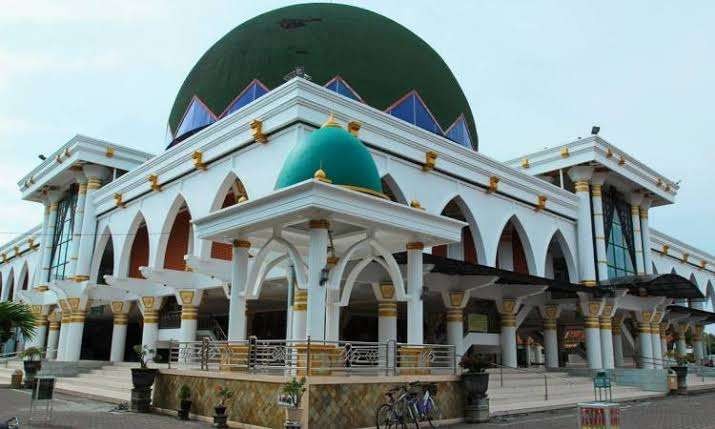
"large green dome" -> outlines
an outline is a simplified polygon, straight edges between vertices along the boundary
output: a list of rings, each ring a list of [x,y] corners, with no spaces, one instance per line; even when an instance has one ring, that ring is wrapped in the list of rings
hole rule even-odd
[[[257,78],[269,90],[282,84],[286,75],[301,65],[315,84],[324,85],[338,75],[370,106],[385,110],[413,90],[417,92],[440,126],[445,131],[463,114],[472,145],[477,148],[477,135],[472,114],[467,101],[455,77],[440,56],[425,42],[405,27],[383,16],[361,8],[337,4],[313,3],[283,7],[258,16],[243,23],[224,36],[201,57],[186,78],[175,100],[169,119],[169,127],[175,134],[194,97],[198,97],[215,115],[219,117],[234,99]]]
[[[343,186],[366,193],[383,196],[381,179],[372,156],[362,142],[356,137],[335,123],[331,118],[323,127],[312,132],[307,139],[297,144],[288,155],[279,174],[276,184],[274,189],[281,189],[316,177],[316,173],[333,184]]]

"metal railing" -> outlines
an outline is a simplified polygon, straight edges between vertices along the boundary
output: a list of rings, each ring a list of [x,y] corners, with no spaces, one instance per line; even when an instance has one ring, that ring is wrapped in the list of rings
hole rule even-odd
[[[567,379],[559,377],[554,377],[550,375],[545,371],[507,366],[495,363],[491,363],[490,366],[495,369],[499,369],[500,387],[504,387],[504,370],[520,373],[541,375],[543,377],[544,385],[544,400],[547,401],[549,397],[549,382],[550,378],[554,382],[558,382],[566,384],[572,387],[576,384],[575,383]]]
[[[263,340],[253,337],[244,341],[212,341],[207,338],[202,341],[184,342],[169,342],[169,368],[209,371],[238,371],[273,374],[349,375],[448,374],[457,374],[455,347],[451,345],[421,344],[409,344],[393,342],[317,341],[308,338],[304,340]]]

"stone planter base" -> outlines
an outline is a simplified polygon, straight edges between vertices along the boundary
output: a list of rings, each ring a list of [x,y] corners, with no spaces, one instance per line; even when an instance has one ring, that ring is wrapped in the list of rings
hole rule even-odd
[[[488,422],[490,419],[489,398],[482,398],[471,404],[465,405],[464,410],[464,418],[466,423],[481,423]]]
[[[134,388],[131,392],[130,410],[134,412],[143,413],[147,413],[151,411],[151,388],[147,388],[139,389]]]

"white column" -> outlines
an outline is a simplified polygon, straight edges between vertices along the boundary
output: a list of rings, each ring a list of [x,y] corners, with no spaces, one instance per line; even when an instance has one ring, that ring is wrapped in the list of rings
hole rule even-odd
[[[601,340],[600,325],[598,316],[586,316],[584,326],[586,345],[586,351],[588,363],[591,369],[603,369],[602,355]]]
[[[393,301],[383,301],[378,303],[378,341],[380,342],[397,341],[397,304]]]
[[[645,274],[653,274],[653,267],[651,257],[650,232],[648,217],[648,213],[651,202],[650,198],[644,198],[640,207],[640,220],[642,243],[644,266]]]
[[[292,326],[292,339],[299,340],[306,340],[307,308],[307,290],[296,287],[294,290],[293,317]]]
[[[55,225],[57,217],[59,195],[56,191],[48,197],[50,204],[46,231],[46,235],[42,239],[42,245],[44,249],[42,253],[41,270],[41,278],[37,283],[38,286],[45,286],[49,280],[50,267],[51,263],[53,242],[55,233]]]
[[[639,322],[639,338],[640,352],[642,363],[642,368],[653,368],[652,357],[653,359],[653,351],[651,338],[650,331],[650,321],[645,321],[643,322]]]
[[[516,303],[514,299],[504,299],[498,304],[501,320],[500,342],[502,357],[502,365],[508,367],[517,367],[516,329]]]
[[[58,344],[58,349],[57,353],[56,360],[60,361],[64,361],[67,359],[65,357],[67,345],[67,340],[69,328],[69,322],[71,317],[70,310],[63,310],[61,314],[61,321],[59,337]]]
[[[703,335],[704,327],[701,325],[695,325],[693,331],[692,339],[693,343],[694,355],[696,359],[696,363],[700,365],[704,357],[704,347],[702,335]]]
[[[577,229],[577,240],[578,246],[579,268],[581,283],[587,286],[596,286],[596,273],[594,261],[594,244],[592,230],[591,201],[589,181],[593,172],[593,167],[574,167],[569,170],[569,175],[575,184],[575,189],[579,202],[578,208]]]
[[[47,314],[42,314],[45,312],[41,311],[37,312],[33,311],[35,318],[35,333],[34,337],[26,342],[26,348],[32,347],[36,347],[41,349],[45,348],[47,332],[48,328],[48,321]]]
[[[286,268],[287,289],[286,312],[286,328],[285,339],[293,339],[293,306],[295,294],[295,284],[294,267],[291,265]]]
[[[637,273],[641,275],[645,274],[645,270],[643,254],[643,243],[641,235],[640,216],[640,208],[639,204],[643,197],[637,199],[637,203],[631,205],[631,213],[633,228],[636,265]]]
[[[625,366],[624,365],[623,348],[622,335],[621,331],[622,327],[622,318],[618,317],[613,319],[612,330],[612,339],[614,359],[614,365],[616,368]]]
[[[341,306],[339,305],[340,295],[340,291],[330,289],[325,291],[327,295],[326,310],[326,318],[325,322],[326,336],[326,340],[331,341],[338,341],[340,332],[340,316]]]
[[[423,344],[423,303],[422,299],[423,281],[423,254],[424,245],[420,242],[407,243],[407,287],[408,291],[407,312],[407,331],[408,336],[407,341],[411,344]]]
[[[79,185],[78,194],[76,204],[74,217],[73,232],[69,260],[68,275],[65,276],[67,277],[76,275],[78,257],[80,248],[80,243],[82,235],[82,225],[87,189],[87,184],[84,176],[78,177]]]
[[[558,345],[556,324],[556,320],[552,321],[553,325],[547,325],[548,321],[544,320],[544,337],[545,359],[546,368],[558,368],[559,364],[558,355]]]
[[[180,341],[185,342],[192,342],[196,340],[196,336],[198,324],[198,307],[192,304],[183,304],[181,314]]]
[[[228,341],[241,341],[246,339],[246,302],[245,291],[247,279],[248,263],[248,251],[251,246],[250,242],[243,240],[234,240],[232,250],[232,279],[230,295],[228,329]]]
[[[660,333],[661,349],[664,356],[664,359],[669,359],[666,357],[668,353],[667,334],[668,323],[666,322],[661,322],[660,325]]]
[[[143,312],[142,347],[147,347],[153,350],[155,350],[158,337],[158,311],[153,309],[144,309]]]
[[[598,173],[592,178],[591,193],[591,200],[593,216],[594,236],[594,240],[596,252],[597,269],[599,281],[603,281],[608,279],[608,271],[606,247],[607,240],[605,236],[604,222],[602,200],[602,185],[605,178],[604,174]]]
[[[687,353],[686,333],[688,329],[688,325],[680,322],[677,326],[678,339],[677,342],[677,350],[676,348],[677,353],[682,355],[686,355]]]
[[[47,278],[42,276],[47,272],[43,270],[45,259],[44,255],[46,251],[47,243],[52,241],[47,231],[49,219],[50,207],[49,203],[44,203],[44,211],[41,235],[39,238],[39,253],[35,270],[34,281],[31,287],[38,287],[42,286],[42,289],[46,288]]]
[[[57,356],[58,340],[59,342],[60,323],[57,321],[50,321],[49,326],[47,340],[47,360],[55,360]]]
[[[85,311],[80,309],[73,309],[70,318],[69,328],[67,334],[67,340],[64,360],[69,361],[79,361],[80,359],[81,350],[85,318]]]
[[[93,165],[85,165],[84,170],[87,177],[87,191],[85,197],[84,211],[82,217],[82,225],[76,270],[74,274],[74,279],[78,282],[88,280],[91,266],[92,255],[95,242],[96,228],[96,209],[93,200],[93,195],[102,185],[102,179],[107,171],[104,167]]]
[[[652,345],[653,359],[653,364],[654,368],[659,369],[663,369],[663,361],[664,357],[661,348],[661,344],[659,332],[659,322],[651,322],[651,332],[650,336]]]
[[[113,316],[113,328],[111,341],[110,358],[110,362],[120,362],[124,361],[124,356],[125,352],[127,331],[128,317],[127,313],[115,313]]]
[[[615,364],[612,335],[612,323],[610,315],[606,316],[602,316],[599,318],[600,330],[600,336],[602,360],[602,369],[615,369]]]
[[[464,352],[463,338],[464,338],[463,308],[452,307],[447,309],[446,321],[447,339],[447,343],[455,346],[455,351],[456,355],[462,355]]]
[[[325,334],[326,310],[326,292],[327,284],[321,285],[321,277],[323,277],[323,270],[327,268],[328,226],[328,221],[322,219],[310,221],[309,245],[308,254],[308,288],[307,305],[309,310],[307,316],[306,334],[312,340],[321,341],[326,339]]]

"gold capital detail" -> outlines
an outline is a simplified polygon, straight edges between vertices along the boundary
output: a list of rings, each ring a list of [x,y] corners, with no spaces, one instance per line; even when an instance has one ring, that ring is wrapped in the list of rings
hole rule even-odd
[[[301,289],[295,289],[293,308],[294,311],[303,311],[303,312],[307,310],[307,290]]]
[[[89,177],[87,181],[87,190],[96,190],[101,188],[102,184],[101,179],[96,177]]]
[[[424,248],[424,244],[421,242],[411,242],[406,244],[406,250],[423,250]]]
[[[386,300],[390,300],[394,298],[395,293],[395,289],[393,284],[391,283],[381,283],[379,286],[382,297],[382,298]]]
[[[315,220],[310,220],[309,223],[309,228],[312,229],[328,229],[329,227],[329,223],[327,220],[323,219],[319,219]]]
[[[584,328],[589,329],[599,329],[600,327],[599,318],[596,316],[586,316],[584,322]]]
[[[248,249],[251,247],[251,243],[249,241],[245,240],[233,240],[232,245],[237,248],[243,248]]]
[[[589,192],[589,182],[585,180],[580,180],[575,182],[575,188],[576,192]]]
[[[460,308],[449,308],[447,309],[446,320],[448,322],[463,322],[463,310]]]
[[[557,328],[557,322],[555,318],[551,318],[551,319],[548,318],[543,320],[543,326],[544,330],[556,330]]]
[[[378,303],[378,317],[397,317],[397,306],[396,302],[392,301],[383,301]]]
[[[119,313],[118,314],[114,314],[113,319],[113,324],[116,325],[127,325],[128,323],[128,314]]]
[[[179,291],[179,293],[181,301],[181,305],[190,305],[192,304],[195,293],[193,290],[181,290],[183,291]]]
[[[516,319],[515,315],[502,313],[500,316],[501,318],[501,326],[504,327],[515,327],[516,325]]]
[[[56,321],[51,321],[53,322],[49,322],[49,330],[52,331],[56,331],[60,329],[60,323]]]
[[[602,185],[600,184],[593,184],[591,187],[591,195],[594,197],[601,197],[602,195]]]
[[[73,310],[69,321],[71,323],[84,323],[86,314],[85,311],[81,310]]]
[[[461,306],[463,300],[465,295],[465,291],[459,291],[457,292],[449,292],[450,303],[452,307],[457,307]]]
[[[198,307],[190,304],[183,304],[182,306],[181,319],[184,320],[198,320]]]
[[[143,316],[143,320],[145,324],[153,324],[158,323],[158,312],[157,310],[145,309]]]
[[[605,317],[600,317],[599,320],[600,325],[600,329],[605,330],[611,330],[612,328],[612,323],[610,315]]]

